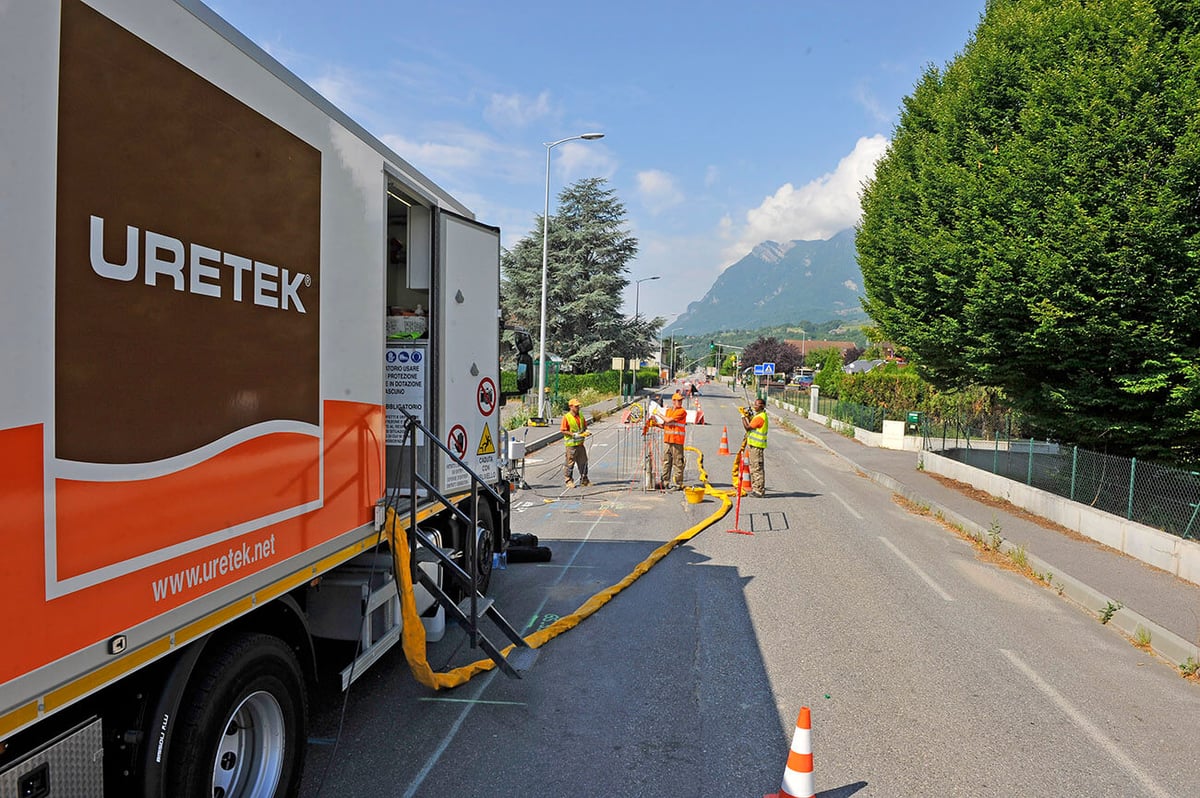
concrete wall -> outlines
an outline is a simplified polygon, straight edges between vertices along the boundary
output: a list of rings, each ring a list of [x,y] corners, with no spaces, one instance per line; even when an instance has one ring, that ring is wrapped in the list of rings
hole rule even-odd
[[[1200,543],[1183,539],[1154,528],[1127,520],[1123,518],[957,461],[926,450],[921,456],[920,462],[923,469],[965,483],[1010,502],[1038,516],[1045,518],[1192,583],[1200,584]]]

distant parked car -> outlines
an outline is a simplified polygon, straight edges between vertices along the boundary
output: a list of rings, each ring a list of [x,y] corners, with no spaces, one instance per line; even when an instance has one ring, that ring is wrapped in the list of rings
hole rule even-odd
[[[814,380],[814,375],[812,369],[806,368],[800,368],[793,373],[790,384],[806,388],[812,384]]]

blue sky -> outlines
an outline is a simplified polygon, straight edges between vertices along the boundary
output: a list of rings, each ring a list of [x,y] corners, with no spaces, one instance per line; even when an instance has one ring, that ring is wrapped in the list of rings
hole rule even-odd
[[[214,10],[474,211],[481,221],[500,226],[505,247],[531,232],[544,205],[546,143],[594,130],[606,134],[600,141],[571,141],[552,149],[551,214],[561,188],[582,177],[604,176],[626,207],[630,230],[641,242],[629,278],[661,277],[641,284],[637,297],[639,313],[673,318],[705,293],[717,276],[761,241],[827,238],[858,221],[858,189],[887,145],[902,102],[929,63],[941,67],[962,50],[980,19],[986,0],[783,0],[733,3],[612,0],[604,3],[401,2],[378,0],[208,0]],[[635,295],[632,282],[626,294],[626,312],[633,314]]]

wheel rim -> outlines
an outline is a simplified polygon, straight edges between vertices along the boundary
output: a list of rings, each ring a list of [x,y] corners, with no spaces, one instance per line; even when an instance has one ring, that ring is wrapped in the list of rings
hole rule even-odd
[[[481,593],[485,592],[484,588],[489,584],[493,565],[493,556],[495,551],[494,540],[490,531],[486,528],[481,526],[478,530],[477,539],[477,553],[478,563],[477,586]]]
[[[247,696],[231,715],[218,746],[213,767],[213,798],[248,798],[252,796],[273,795],[279,784],[284,762],[285,724],[282,709],[276,698],[267,691],[258,691]]]

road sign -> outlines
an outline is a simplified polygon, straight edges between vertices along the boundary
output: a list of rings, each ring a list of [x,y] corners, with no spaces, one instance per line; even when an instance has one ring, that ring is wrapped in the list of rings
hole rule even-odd
[[[764,363],[763,366],[764,371],[763,372],[764,375],[775,375],[775,362],[770,362],[768,363]]]
[[[761,376],[765,374],[764,368],[764,364],[755,364],[753,367],[755,376]]]

